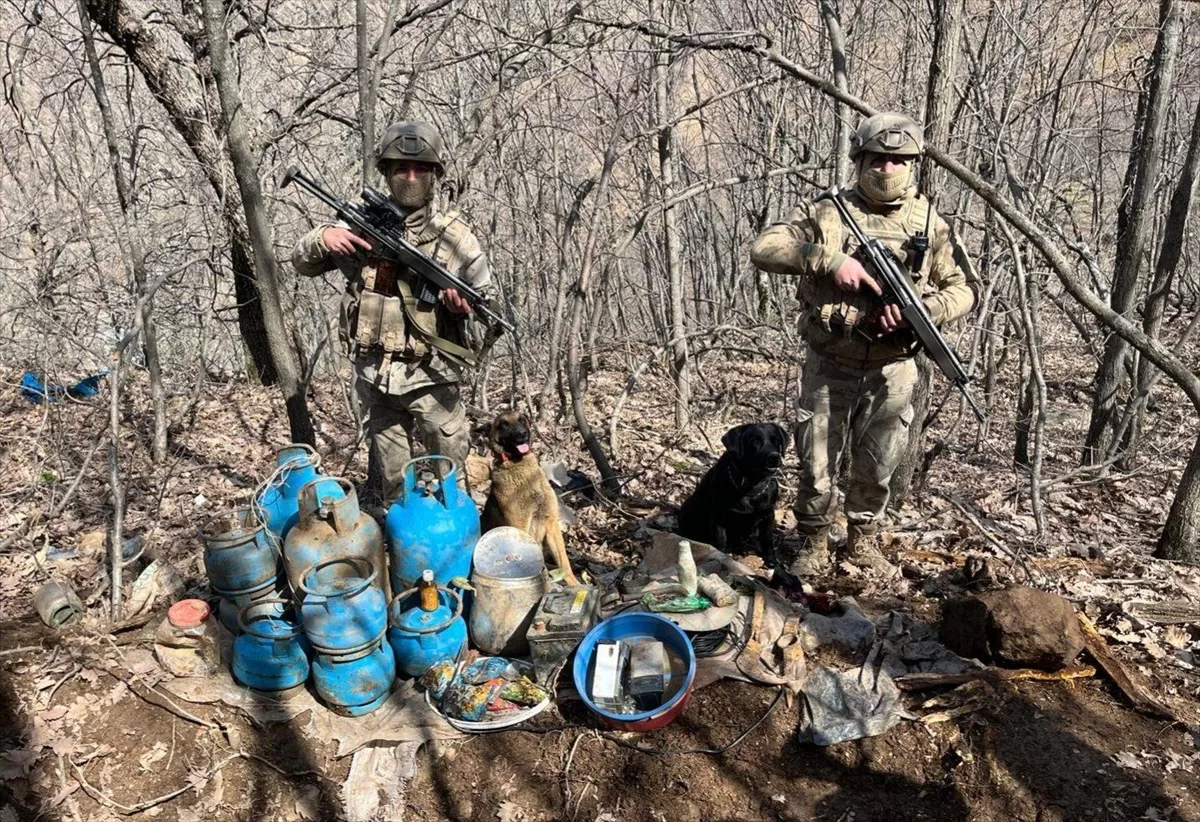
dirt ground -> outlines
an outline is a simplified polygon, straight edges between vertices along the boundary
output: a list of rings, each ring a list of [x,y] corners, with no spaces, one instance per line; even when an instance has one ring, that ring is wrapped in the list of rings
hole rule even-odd
[[[424,745],[407,789],[404,818],[484,820],[855,820],[1200,820],[1200,676],[1195,665],[1200,633],[1194,625],[1170,632],[1128,616],[1130,600],[1200,600],[1200,571],[1147,561],[1183,457],[1195,436],[1187,408],[1168,392],[1151,422],[1155,461],[1100,482],[1072,479],[1085,397],[1071,381],[1072,352],[1062,352],[1063,364],[1049,360],[1052,396],[1046,476],[1052,478],[1041,535],[1028,506],[1028,477],[1013,469],[1007,447],[1009,398],[1000,396],[989,436],[946,414],[935,423],[928,440],[944,447],[894,526],[891,552],[905,560],[906,592],[875,591],[852,579],[835,585],[877,613],[894,607],[934,622],[942,599],[962,592],[957,568],[967,554],[989,555],[1009,578],[1063,594],[1096,621],[1120,658],[1180,715],[1182,725],[1136,714],[1107,678],[986,686],[974,710],[940,722],[906,721],[880,737],[823,749],[796,743],[799,707],[768,688],[725,681],[695,693],[684,715],[668,729],[638,737],[609,734],[577,703],[551,709],[523,730]],[[338,820],[351,758],[334,759],[333,743],[314,735],[307,714],[286,725],[256,726],[232,708],[163,701],[162,676],[148,649],[160,609],[142,626],[110,634],[105,613],[104,530],[111,504],[106,489],[105,406],[70,403],[33,407],[9,387],[0,392],[0,759],[0,820]],[[127,530],[150,555],[173,563],[193,594],[206,594],[197,524],[251,494],[287,433],[279,398],[269,390],[226,383],[172,398],[172,458],[158,469],[147,461],[147,409],[140,399],[125,417],[122,461],[129,501]],[[629,560],[645,547],[644,526],[663,524],[719,451],[720,433],[738,421],[787,418],[795,368],[759,361],[703,370],[696,395],[697,428],[682,436],[664,431],[670,384],[650,371],[622,411],[618,457],[628,496],[620,506],[581,505],[567,543],[576,561],[597,572]],[[366,469],[340,390],[318,385],[311,400],[326,471],[361,481]],[[40,627],[31,609],[32,590],[49,578],[68,578],[89,604],[85,626],[59,636]],[[542,457],[592,472],[568,421],[546,419],[537,432]],[[628,373],[616,358],[592,377],[589,406],[595,422],[609,419]],[[945,688],[906,697],[917,715],[922,702]],[[781,509],[790,504],[788,455]],[[74,494],[56,517],[48,517],[65,494]]]
[[[883,736],[823,749],[795,742],[799,708],[771,689],[726,680],[697,692],[679,721],[660,731],[639,736],[606,732],[577,701],[546,712],[524,730],[425,744],[407,794],[406,819],[501,820],[901,820],[1200,820],[1197,741],[1188,731],[1132,713],[1102,679],[1062,683],[1022,683],[988,687],[982,709],[944,723],[903,722]],[[350,758],[333,759],[333,746],[304,734],[305,714],[288,724],[257,727],[227,708],[175,703],[198,720],[220,724],[218,729],[204,728],[136,695],[110,674],[72,676],[59,686],[58,661],[113,660],[116,649],[83,645],[69,652],[31,654],[5,667],[0,750],[32,740],[45,746],[27,776],[0,782],[0,819],[112,820],[125,808],[184,789],[181,795],[136,815],[165,820],[332,820],[341,818],[340,783],[348,774]],[[136,642],[120,646],[137,667]],[[4,767],[19,770],[23,762],[4,755]],[[215,778],[203,778],[223,763]]]

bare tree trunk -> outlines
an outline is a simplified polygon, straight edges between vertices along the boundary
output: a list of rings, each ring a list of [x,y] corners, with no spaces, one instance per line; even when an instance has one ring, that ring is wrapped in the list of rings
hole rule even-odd
[[[1181,174],[1173,193],[1154,275],[1145,305],[1143,328],[1147,336],[1157,340],[1161,334],[1164,312],[1182,255],[1189,215],[1200,190],[1200,101],[1198,101],[1191,132],[1188,151]],[[1126,449],[1130,457],[1137,452],[1142,417],[1156,371],[1152,364],[1140,358],[1137,379],[1137,391],[1127,415],[1132,412]],[[1124,436],[1124,431],[1118,431],[1118,437]]]
[[[619,481],[613,468],[587,418],[583,400],[580,357],[582,322],[586,302],[588,298],[595,261],[595,249],[604,197],[618,154],[618,143],[623,117],[619,117],[597,182],[596,203],[591,215],[581,262],[580,273],[574,289],[568,335],[567,374],[573,413],[581,436],[601,476],[602,488],[615,495],[619,490]]]
[[[849,93],[845,38],[841,23],[837,0],[818,0],[821,15],[826,27],[830,44],[833,76],[835,86],[845,93]],[[843,103],[835,102],[834,107],[835,135],[833,161],[832,166],[835,178],[840,184],[848,182],[850,174],[850,163],[849,159],[850,137],[849,110]]]
[[[1161,536],[1154,552],[1154,557],[1200,564],[1200,436],[1198,436],[1181,478]]]
[[[963,0],[933,0],[934,41],[926,93],[924,135],[927,142],[941,146],[948,146],[949,140],[957,56],[959,52]],[[940,190],[940,173],[936,164],[926,156],[922,161],[919,181],[921,193],[933,200]]]
[[[940,142],[949,129],[949,116],[953,101],[954,58],[957,53],[960,27],[960,0],[935,0],[934,35],[935,48],[930,64],[926,98],[925,132],[928,140]],[[922,462],[924,433],[930,407],[935,368],[931,360],[922,353],[917,356],[918,377],[913,394],[914,415],[904,452],[891,479],[890,507],[897,509],[904,503],[912,486],[914,474]],[[922,194],[931,200],[936,197],[938,178],[929,171],[933,164],[926,158],[923,163],[919,182]],[[823,6],[831,0],[821,0]]]
[[[141,231],[136,221],[134,194],[130,189],[121,160],[111,103],[95,47],[92,31],[92,23],[84,0],[77,0],[84,49],[92,79],[93,89],[101,115],[103,130],[123,224],[123,246],[134,281],[137,299],[142,300],[147,289],[147,277]],[[149,375],[154,419],[152,441],[152,457],[155,464],[161,465],[166,460],[167,444],[166,400],[153,315],[153,300],[145,299],[141,304],[143,352],[146,366]],[[114,396],[119,393],[119,375],[114,378],[113,389]],[[114,498],[119,490],[114,489]]]
[[[1031,435],[1033,448],[1032,455],[1026,463],[1029,469],[1031,504],[1039,537],[1045,537],[1045,519],[1041,496],[1041,481],[1044,456],[1044,433],[1047,390],[1041,360],[1042,341],[1037,319],[1037,286],[1026,272],[1021,249],[1008,226],[1001,224],[1009,241],[1017,283],[1018,299],[1029,363],[1029,386],[1027,408],[1029,431]]]
[[[197,260],[192,260],[165,274],[145,287],[134,308],[133,327],[117,343],[112,353],[113,367],[109,375],[109,453],[108,457],[109,483],[113,509],[108,536],[110,580],[110,617],[113,622],[121,620],[123,607],[124,529],[126,494],[120,470],[121,449],[120,444],[120,398],[128,347],[135,342],[143,331],[144,308],[153,298],[154,293],[168,278],[191,267]]]
[[[86,0],[89,15],[128,55],[199,163],[216,195],[229,236],[239,330],[251,360],[248,371],[265,385],[274,384],[277,379],[251,256],[250,245],[238,191],[227,184],[232,174],[227,157],[209,119],[209,111],[198,77],[202,75],[199,66],[186,64],[177,57],[189,49],[179,32],[168,26],[149,22],[122,0]]]
[[[1150,221],[1162,140],[1169,106],[1180,43],[1182,26],[1180,0],[1160,0],[1159,30],[1144,89],[1139,99],[1138,114],[1118,217],[1118,225],[1110,307],[1122,315],[1129,315],[1136,293]],[[1095,377],[1095,391],[1089,428],[1084,447],[1083,462],[1095,466],[1111,456],[1118,413],[1118,397],[1123,388],[1130,347],[1123,337],[1113,334],[1107,341],[1102,361]]]
[[[366,185],[370,180],[375,129],[375,107],[374,88],[372,82],[373,74],[369,55],[367,5],[366,0],[355,0],[356,57],[359,112],[359,119],[361,142],[362,183]]]
[[[112,502],[112,515],[108,535],[110,590],[110,619],[114,622],[121,620],[123,607],[124,521],[126,496],[120,470],[120,400],[125,358],[123,349],[117,353],[116,362],[108,377],[110,395],[109,410],[109,451],[108,456],[109,486]]]
[[[202,0],[204,24],[209,42],[211,64],[224,116],[229,153],[240,193],[255,258],[255,265],[267,335],[285,401],[293,442],[315,444],[315,437],[305,398],[304,389],[294,351],[289,344],[280,299],[276,261],[272,244],[271,229],[264,207],[258,176],[257,163],[252,153],[245,112],[236,83],[236,73],[229,54],[228,36],[224,26],[223,11],[217,0]]]
[[[659,188],[663,206],[661,210],[664,258],[668,279],[670,310],[670,371],[675,383],[674,415],[676,430],[681,431],[689,425],[690,413],[689,409],[691,389],[688,362],[687,332],[685,314],[685,288],[679,250],[680,240],[675,208],[668,203],[675,194],[676,150],[674,132],[672,125],[674,92],[671,76],[673,53],[669,43],[663,42],[654,57],[651,81],[654,85],[655,113],[658,122],[663,124],[657,135],[657,156],[659,168]],[[651,17],[654,18],[655,3],[651,3]],[[669,21],[670,11],[660,15]]]
[[[559,378],[561,342],[568,298],[569,278],[567,272],[567,252],[573,230],[578,222],[582,207],[588,195],[594,188],[594,179],[589,178],[580,185],[570,211],[556,233],[557,262],[555,295],[551,319],[545,377],[536,399],[538,420],[544,418],[546,404],[545,399]],[[561,138],[557,134],[552,139],[553,166],[556,177],[560,172],[562,157]],[[553,187],[554,197],[554,214],[561,214],[561,198],[559,185]]]

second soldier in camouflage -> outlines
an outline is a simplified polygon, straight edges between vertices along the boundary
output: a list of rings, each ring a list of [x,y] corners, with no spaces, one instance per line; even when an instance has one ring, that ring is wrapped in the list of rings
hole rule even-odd
[[[913,417],[912,395],[918,375],[915,343],[894,306],[883,307],[878,285],[854,255],[858,245],[830,202],[802,202],[784,221],[768,227],[755,241],[750,256],[759,269],[796,278],[807,350],[797,410],[796,445],[800,461],[800,481],[794,510],[802,545],[791,571],[800,575],[817,574],[830,564],[829,534],[837,512],[837,472],[844,455],[851,460],[844,500],[848,531],[844,560],[880,576],[894,576],[897,570],[881,553],[880,530],[888,503],[891,478],[904,451]],[[844,196],[847,207],[869,237],[881,240],[903,260],[935,323],[942,325],[968,314],[975,300],[951,229],[913,185],[913,168],[924,147],[920,126],[904,114],[884,113],[864,119],[855,134],[851,150],[857,173],[855,189]],[[928,253],[917,254],[914,239],[928,231]]]

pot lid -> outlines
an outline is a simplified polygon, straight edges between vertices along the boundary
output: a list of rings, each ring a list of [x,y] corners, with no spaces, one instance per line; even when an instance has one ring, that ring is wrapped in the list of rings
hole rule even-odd
[[[526,579],[539,575],[544,568],[542,549],[526,532],[512,526],[504,526],[488,531],[479,539],[474,550],[473,561],[474,572],[489,577],[503,579]]]
[[[181,629],[194,628],[203,624],[210,614],[210,608],[205,601],[197,599],[186,599],[175,603],[168,609],[168,621],[173,627]]]

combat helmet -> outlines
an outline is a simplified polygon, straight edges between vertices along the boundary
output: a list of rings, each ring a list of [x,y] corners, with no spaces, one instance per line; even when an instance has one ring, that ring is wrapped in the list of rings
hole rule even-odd
[[[894,112],[882,112],[863,119],[852,138],[849,155],[852,160],[867,152],[908,156],[919,156],[923,150],[923,136],[921,126],[909,116]]]
[[[437,129],[426,123],[405,121],[390,125],[376,148],[376,169],[383,174],[383,164],[388,160],[405,160],[428,163],[435,167],[439,176],[444,175],[445,169],[443,158],[445,151],[445,143]]]

